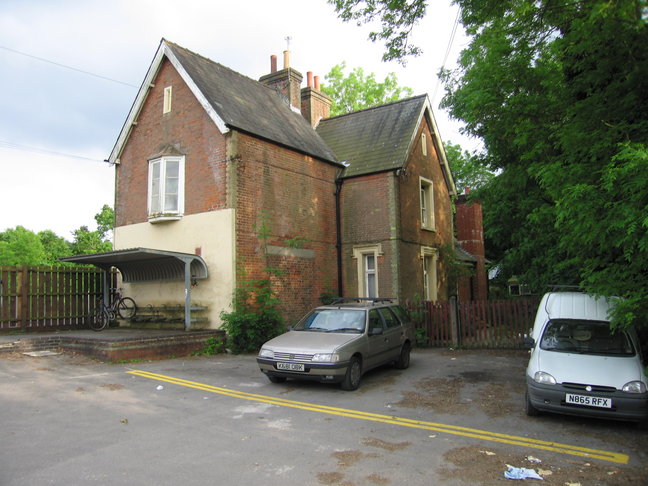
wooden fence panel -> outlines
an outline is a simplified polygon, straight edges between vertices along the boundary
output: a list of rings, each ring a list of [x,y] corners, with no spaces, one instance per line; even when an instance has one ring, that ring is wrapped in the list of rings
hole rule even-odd
[[[0,331],[17,330],[29,330],[33,331],[85,327],[86,317],[95,304],[96,300],[103,292],[103,271],[90,267],[20,267],[0,266]]]
[[[419,317],[416,329],[418,345],[429,346],[449,347],[453,345],[453,326],[456,326],[458,339],[456,345],[466,348],[490,348],[513,349],[521,347],[524,337],[532,326],[539,300],[531,299],[489,300],[461,302],[457,303],[457,322],[453,322],[450,302],[435,303],[423,301],[416,309],[410,308]]]

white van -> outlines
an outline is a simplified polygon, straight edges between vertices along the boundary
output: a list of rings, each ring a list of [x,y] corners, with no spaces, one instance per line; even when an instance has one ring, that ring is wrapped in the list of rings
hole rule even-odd
[[[527,372],[526,413],[532,417],[542,411],[643,422],[648,421],[648,379],[644,372],[639,339],[633,330],[611,332],[609,320],[610,299],[596,298],[580,292],[553,292],[545,295],[540,302],[531,336],[526,342],[531,351]]]

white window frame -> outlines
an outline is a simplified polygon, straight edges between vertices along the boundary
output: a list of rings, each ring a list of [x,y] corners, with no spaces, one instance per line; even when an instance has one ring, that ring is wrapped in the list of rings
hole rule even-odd
[[[435,302],[438,300],[438,292],[437,288],[438,284],[438,250],[431,247],[422,247],[421,250],[422,270],[423,278],[423,294],[424,300]]]
[[[185,156],[164,156],[149,161],[148,186],[147,202],[148,206],[148,217],[151,222],[180,219],[184,215]],[[176,207],[168,208],[164,207],[167,197],[167,167],[170,162],[178,162],[177,201]],[[160,168],[158,179],[159,191],[155,202],[153,193],[154,183],[154,169],[157,164]]]
[[[171,112],[172,108],[172,86],[168,86],[164,88],[163,109],[163,114],[166,114]]]
[[[427,148],[427,137],[425,133],[422,133],[421,136],[421,145],[422,155],[426,157],[427,157],[428,153]]]
[[[436,229],[435,224],[434,195],[433,182],[420,176],[419,190],[421,227],[424,229],[433,231]]]
[[[379,244],[375,245],[369,245],[357,246],[353,248],[353,256],[357,261],[358,297],[370,297],[369,284],[370,276],[372,276],[375,284],[375,295],[371,296],[375,298],[379,298],[379,282],[378,257],[383,255],[382,246]],[[370,269],[367,264],[368,257],[373,257],[374,268]]]

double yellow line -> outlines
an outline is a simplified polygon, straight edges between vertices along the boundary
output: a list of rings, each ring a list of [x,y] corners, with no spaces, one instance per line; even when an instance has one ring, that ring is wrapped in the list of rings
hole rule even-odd
[[[551,442],[463,427],[397,417],[295,401],[263,395],[248,393],[186,380],[169,376],[138,370],[127,371],[127,373],[141,377],[240,399],[322,413],[395,425],[450,434],[501,443],[589,458],[593,458],[621,464],[628,464],[629,456],[623,454]]]

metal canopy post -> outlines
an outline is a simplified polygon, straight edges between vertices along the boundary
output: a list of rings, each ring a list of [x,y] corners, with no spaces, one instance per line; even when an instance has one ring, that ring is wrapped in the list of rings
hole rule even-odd
[[[191,326],[191,259],[184,259],[184,269],[185,291],[185,298],[184,321],[185,331],[189,331]]]

